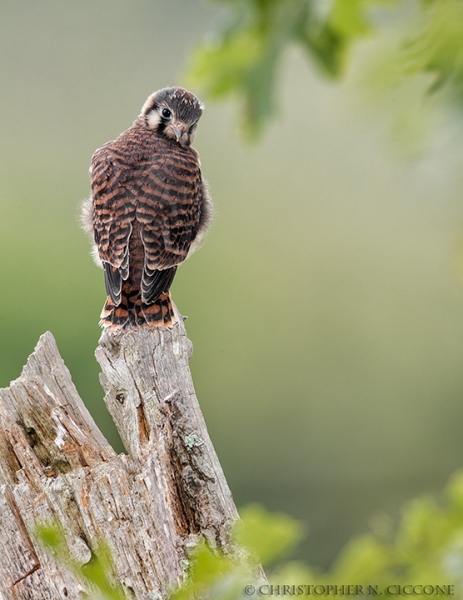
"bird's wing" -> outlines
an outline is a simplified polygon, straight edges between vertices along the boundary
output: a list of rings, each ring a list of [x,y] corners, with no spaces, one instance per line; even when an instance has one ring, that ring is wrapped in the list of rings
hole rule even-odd
[[[155,300],[161,292],[168,291],[178,265],[186,259],[190,247],[197,233],[200,221],[201,209],[201,173],[196,155],[192,152],[185,152],[170,144],[170,149],[154,156],[151,164],[144,168],[138,181],[136,218],[141,224],[141,233],[145,254],[143,274],[141,285],[143,301],[149,304]]]
[[[129,240],[132,229],[132,222],[135,216],[135,198],[131,184],[131,166],[126,164],[114,153],[110,142],[96,151],[92,158],[91,169],[91,183],[93,199],[93,217],[94,239],[104,268],[106,289],[114,304],[119,305],[121,297],[122,281],[127,279],[129,270]]]

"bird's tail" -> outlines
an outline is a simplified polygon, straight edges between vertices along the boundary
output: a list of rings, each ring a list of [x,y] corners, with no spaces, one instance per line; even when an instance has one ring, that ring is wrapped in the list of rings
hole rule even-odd
[[[142,302],[138,294],[134,297],[126,296],[123,292],[120,304],[117,307],[109,296],[107,299],[100,316],[100,325],[104,328],[112,330],[120,330],[144,326],[152,328],[171,328],[178,320],[175,314],[170,293],[163,293],[152,303],[148,305]]]

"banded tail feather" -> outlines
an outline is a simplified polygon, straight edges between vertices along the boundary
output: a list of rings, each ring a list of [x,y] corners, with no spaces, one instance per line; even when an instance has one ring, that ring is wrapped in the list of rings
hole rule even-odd
[[[149,305],[142,302],[138,293],[136,299],[126,295],[122,292],[120,304],[117,307],[109,296],[108,296],[100,316],[100,324],[103,328],[113,330],[121,330],[146,326],[150,328],[160,328],[167,329],[173,327],[178,320],[174,312],[172,300],[170,292],[161,293],[157,299]]]

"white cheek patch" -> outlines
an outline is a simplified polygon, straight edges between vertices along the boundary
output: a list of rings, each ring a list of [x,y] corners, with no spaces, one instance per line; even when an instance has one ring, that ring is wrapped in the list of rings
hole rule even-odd
[[[153,110],[148,113],[147,118],[147,122],[150,128],[155,129],[157,128],[161,121],[159,113],[155,110]]]

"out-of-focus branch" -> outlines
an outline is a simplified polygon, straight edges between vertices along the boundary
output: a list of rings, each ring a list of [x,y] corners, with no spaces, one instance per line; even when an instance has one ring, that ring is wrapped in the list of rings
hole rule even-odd
[[[308,0],[216,0],[217,4],[226,5],[229,17],[227,25],[219,31],[215,31],[198,48],[189,66],[188,76],[192,84],[202,89],[207,97],[214,99],[229,97],[240,104],[242,131],[247,138],[258,138],[274,114],[277,106],[278,75],[285,52],[290,47],[298,46],[314,65],[325,75],[336,77],[343,75],[352,46],[361,39],[396,25],[405,18],[407,27],[401,26],[396,45],[389,57],[390,69],[398,75],[388,85],[398,85],[417,74],[431,73],[434,81],[427,89],[432,92],[445,86],[450,93],[445,96],[445,100],[456,101],[460,111],[463,104],[463,7],[460,0],[422,0],[415,3],[413,12],[407,0],[334,0],[330,2],[316,2]],[[381,6],[395,10],[397,18],[381,18],[374,12]]]

